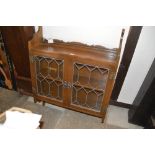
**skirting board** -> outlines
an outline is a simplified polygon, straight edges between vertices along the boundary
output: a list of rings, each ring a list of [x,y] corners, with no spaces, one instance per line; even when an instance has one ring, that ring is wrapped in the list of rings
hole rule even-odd
[[[130,109],[132,106],[131,104],[123,103],[124,102],[119,102],[112,100],[110,100],[110,105],[114,105],[119,107],[126,108]]]

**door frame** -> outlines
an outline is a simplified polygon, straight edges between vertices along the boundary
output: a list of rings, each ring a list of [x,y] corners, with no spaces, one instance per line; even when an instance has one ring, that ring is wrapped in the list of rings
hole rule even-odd
[[[129,32],[125,46],[123,54],[119,67],[117,75],[114,86],[111,98],[112,102],[110,103],[114,103],[116,105],[114,102],[117,102],[118,97],[120,93],[122,87],[126,76],[132,59],[140,36],[142,28],[142,26],[131,26]]]
[[[129,122],[134,124],[146,127],[150,118],[152,114],[155,110],[155,103],[154,105],[155,99],[155,94],[154,96],[155,88],[155,58],[150,68],[144,80],[144,81],[141,86],[135,99],[134,99],[132,108],[128,111],[128,118]]]

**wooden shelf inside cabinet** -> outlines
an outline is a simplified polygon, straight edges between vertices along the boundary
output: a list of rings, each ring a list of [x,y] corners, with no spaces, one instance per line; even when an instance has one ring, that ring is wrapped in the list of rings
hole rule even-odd
[[[114,83],[114,76],[116,72],[118,65],[119,60],[119,56],[121,49],[123,35],[124,31],[121,36],[119,48],[109,49],[102,46],[90,46],[85,44],[73,42],[65,42],[58,40],[54,40],[53,44],[44,43],[42,37],[42,29],[40,28],[38,32],[34,35],[33,39],[29,43],[29,54],[33,57],[33,61],[30,61],[31,73],[32,81],[32,85],[36,91],[34,93],[35,100],[40,100],[63,107],[81,112],[102,118],[102,122],[105,116]]]

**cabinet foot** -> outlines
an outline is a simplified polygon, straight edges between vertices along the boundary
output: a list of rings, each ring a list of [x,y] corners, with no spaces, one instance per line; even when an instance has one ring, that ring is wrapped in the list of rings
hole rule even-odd
[[[45,106],[45,101],[44,102],[43,100],[42,105]]]
[[[104,123],[104,119],[102,117],[101,123]]]
[[[104,123],[105,119],[105,113],[102,118],[101,124],[102,123]]]
[[[34,99],[34,103],[38,102],[37,101],[35,97]]]

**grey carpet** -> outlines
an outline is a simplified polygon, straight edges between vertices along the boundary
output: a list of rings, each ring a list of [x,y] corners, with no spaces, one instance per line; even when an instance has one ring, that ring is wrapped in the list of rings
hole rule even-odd
[[[43,128],[48,129],[54,128],[55,127],[57,122],[63,113],[63,112],[59,110],[46,107],[45,107],[41,105],[36,104],[32,102],[28,101],[28,97],[23,95],[18,95],[20,94],[14,91],[10,91],[2,88],[0,88],[0,113],[1,113],[7,110],[12,107],[17,107],[24,108],[30,110],[35,113],[43,115],[42,116],[42,120],[44,123]]]

